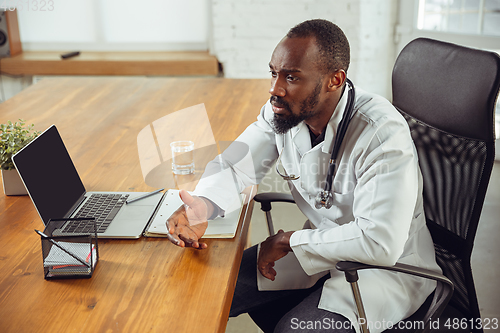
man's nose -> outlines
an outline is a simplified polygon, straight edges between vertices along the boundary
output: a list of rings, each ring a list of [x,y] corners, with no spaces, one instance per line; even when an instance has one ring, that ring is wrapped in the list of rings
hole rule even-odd
[[[286,95],[286,91],[285,89],[280,82],[279,78],[274,78],[271,83],[271,86],[269,92],[272,96],[276,96],[283,97]]]

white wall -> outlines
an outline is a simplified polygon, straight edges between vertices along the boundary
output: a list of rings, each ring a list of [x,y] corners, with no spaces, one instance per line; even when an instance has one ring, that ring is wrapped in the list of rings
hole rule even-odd
[[[269,78],[269,61],[275,46],[291,27],[307,19],[320,18],[327,19],[339,25],[349,39],[351,48],[351,65],[348,75],[357,85],[390,98],[390,75],[395,58],[395,45],[393,39],[397,10],[397,0],[299,0],[295,1],[283,0],[268,1],[262,0],[212,0],[212,33],[211,50],[223,65],[225,76],[235,78]]]
[[[22,7],[18,8],[19,27],[24,50],[120,50],[130,51],[139,50],[183,50],[208,49],[209,19],[209,0],[72,0],[56,1],[42,10],[41,6],[35,11],[34,2],[30,2],[31,8],[26,7],[26,1],[19,2]]]

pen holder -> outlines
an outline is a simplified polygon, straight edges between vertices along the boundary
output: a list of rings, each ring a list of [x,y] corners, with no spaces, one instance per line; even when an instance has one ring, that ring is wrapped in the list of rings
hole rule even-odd
[[[65,219],[50,219],[44,231],[45,237],[41,236],[42,249],[44,272],[44,278],[48,280],[53,279],[88,278],[92,277],[93,272],[99,258],[97,231],[97,227],[94,218],[69,218]],[[84,232],[72,235],[62,234],[61,231],[67,223],[80,224],[85,224],[90,226],[85,228]]]

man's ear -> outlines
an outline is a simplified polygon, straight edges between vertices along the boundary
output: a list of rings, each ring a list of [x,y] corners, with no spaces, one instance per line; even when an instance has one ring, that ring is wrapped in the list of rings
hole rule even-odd
[[[346,74],[344,70],[338,70],[330,75],[328,82],[328,86],[327,87],[328,91],[332,92],[337,90],[343,87],[344,84],[346,79]]]

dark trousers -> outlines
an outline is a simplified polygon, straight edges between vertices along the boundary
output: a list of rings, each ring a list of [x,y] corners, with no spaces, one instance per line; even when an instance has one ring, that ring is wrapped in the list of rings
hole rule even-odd
[[[318,308],[322,287],[329,274],[321,279],[312,287],[308,289],[276,291],[258,291],[257,284],[257,261],[257,245],[244,251],[234,295],[230,312],[230,317],[235,317],[243,313],[248,313],[252,319],[265,333],[272,332],[326,332],[349,333],[355,331],[350,326],[350,321],[341,315],[324,310]]]

